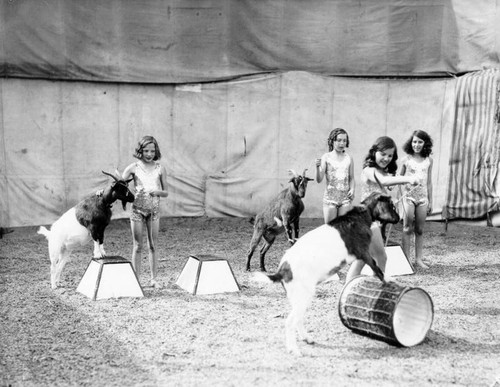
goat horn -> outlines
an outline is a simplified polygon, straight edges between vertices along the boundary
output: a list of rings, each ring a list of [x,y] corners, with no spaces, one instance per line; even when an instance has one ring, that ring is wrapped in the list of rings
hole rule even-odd
[[[120,180],[121,178],[121,174],[116,166],[115,170],[115,174]]]
[[[102,173],[111,177],[116,181],[118,181],[118,179],[113,175],[109,173],[102,171]]]
[[[306,171],[309,169],[305,168],[307,169],[304,169],[302,176],[305,177],[306,175]]]

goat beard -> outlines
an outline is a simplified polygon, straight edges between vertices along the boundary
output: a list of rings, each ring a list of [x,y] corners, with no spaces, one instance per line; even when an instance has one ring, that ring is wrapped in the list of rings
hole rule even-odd
[[[123,210],[126,211],[126,206],[127,202],[123,200],[122,203]]]

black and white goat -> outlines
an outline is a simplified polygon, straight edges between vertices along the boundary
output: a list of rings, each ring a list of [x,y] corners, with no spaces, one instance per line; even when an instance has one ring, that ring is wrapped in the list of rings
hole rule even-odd
[[[310,344],[314,342],[307,334],[303,324],[305,313],[313,298],[317,284],[322,282],[338,272],[345,265],[351,263],[356,259],[363,260],[384,283],[384,274],[369,253],[369,249],[371,238],[371,223],[376,220],[389,223],[398,223],[399,217],[390,196],[373,193],[364,201],[362,206],[357,206],[344,215],[303,235],[284,255],[277,272],[273,274],[265,274],[265,279],[275,282],[281,282],[286,290],[291,307],[291,311],[285,322],[286,343],[287,349],[296,355],[300,355],[296,337],[297,332],[300,339]]]
[[[263,237],[265,242],[260,251],[260,267],[261,271],[266,271],[265,266],[265,255],[274,242],[277,235],[281,234],[285,231],[288,241],[293,245],[299,236],[299,219],[304,209],[304,205],[302,199],[305,195],[308,182],[314,179],[305,177],[307,169],[305,169],[302,175],[298,175],[294,170],[288,170],[293,175],[289,181],[289,187],[281,191],[255,218],[253,234],[246,262],[246,270],[250,272],[250,263],[253,253]]]
[[[50,231],[43,226],[37,231],[48,239],[48,245],[51,264],[51,285],[54,290],[59,284],[61,273],[67,261],[72,250],[79,245],[85,244],[92,238],[94,242],[93,258],[100,258],[106,255],[103,245],[104,232],[110,221],[112,213],[111,208],[113,203],[120,199],[125,210],[126,204],[134,201],[134,196],[127,186],[129,181],[125,181],[103,171],[103,173],[113,178],[114,182],[100,194],[91,194],[66,212],[56,221],[52,225]]]

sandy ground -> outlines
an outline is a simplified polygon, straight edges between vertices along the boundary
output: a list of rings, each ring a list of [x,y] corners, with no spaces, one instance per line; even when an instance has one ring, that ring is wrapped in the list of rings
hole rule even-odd
[[[168,385],[263,386],[273,385],[316,386],[330,385],[347,386],[500,386],[500,285],[499,229],[451,223],[446,233],[442,223],[428,222],[426,226],[425,252],[433,266],[428,270],[396,278],[398,284],[425,289],[434,302],[434,321],[424,341],[416,346],[405,348],[354,333],[340,322],[338,304],[346,271],[341,272],[341,280],[318,285],[316,296],[306,318],[306,326],[316,341],[315,345],[299,344],[305,356],[298,358],[287,353],[284,346],[284,321],[289,309],[282,286],[256,283],[244,269],[246,252],[253,229],[246,219],[226,218],[164,218],[161,223],[159,250],[160,260],[160,276],[166,287],[159,290],[148,287],[148,263],[144,256],[142,281],[145,298],[124,298],[93,301],[75,290],[91,258],[92,244],[75,251],[63,274],[62,286],[54,291],[50,289],[47,243],[34,227],[20,228],[0,239],[0,320],[0,382],[2,386],[164,386]],[[228,259],[241,288],[240,292],[206,295],[192,295],[174,284],[190,254],[212,254]],[[130,258],[131,242],[128,221],[115,219],[106,231],[107,254]],[[287,245],[282,237],[268,252],[267,270],[274,271]],[[301,231],[306,232],[321,224],[320,219],[303,219]],[[401,239],[401,225],[397,225],[391,235],[396,241]],[[256,258],[251,265],[257,271],[258,263]]]

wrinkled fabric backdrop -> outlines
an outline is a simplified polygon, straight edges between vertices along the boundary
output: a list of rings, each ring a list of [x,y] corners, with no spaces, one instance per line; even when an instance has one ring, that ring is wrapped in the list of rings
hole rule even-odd
[[[133,162],[132,153],[140,136],[150,133],[158,139],[168,173],[169,198],[161,202],[164,216],[251,216],[288,184],[288,168],[301,172],[308,167],[308,176],[314,177],[314,160],[327,150],[326,139],[332,128],[343,127],[349,132],[357,180],[363,159],[376,137],[389,134],[401,146],[415,128],[427,130],[434,139],[434,212],[437,216],[447,206],[453,133],[457,130],[457,83],[465,74],[499,67],[499,5],[489,1],[472,2],[436,0],[350,1],[346,0],[288,1],[109,1],[19,0],[0,2],[0,226],[21,226],[51,223],[85,195],[110,182],[100,171],[112,171]],[[325,184],[310,183],[305,200],[305,217],[322,217],[321,198]],[[498,205],[498,196],[489,190],[488,211]],[[489,173],[488,187],[495,183],[496,170]],[[127,216],[116,204],[113,217]],[[484,207],[471,217],[483,215]],[[491,127],[498,134],[498,124]]]

